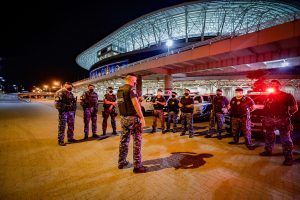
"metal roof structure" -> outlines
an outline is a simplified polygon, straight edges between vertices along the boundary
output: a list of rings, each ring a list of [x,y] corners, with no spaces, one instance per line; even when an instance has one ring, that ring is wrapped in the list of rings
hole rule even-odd
[[[127,52],[146,48],[155,45],[162,45],[169,39],[176,40],[183,39],[187,42],[191,38],[198,38],[203,41],[206,36],[234,35],[241,30],[246,30],[245,34],[271,27],[285,22],[294,20],[294,16],[300,9],[300,5],[295,1],[279,0],[202,0],[182,4],[159,10],[143,16],[126,24],[77,56],[76,61],[80,66],[88,70],[90,69],[92,65],[98,62],[97,53],[100,50],[112,44],[123,49]],[[275,24],[263,23],[268,22],[273,19]]]

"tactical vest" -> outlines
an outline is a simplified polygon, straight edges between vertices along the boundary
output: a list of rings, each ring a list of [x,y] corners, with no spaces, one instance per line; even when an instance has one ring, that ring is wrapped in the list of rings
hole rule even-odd
[[[234,117],[242,117],[250,114],[250,112],[248,103],[249,101],[248,97],[244,96],[239,100],[236,99],[238,98],[234,97],[232,102],[231,105],[231,116]],[[237,103],[238,101],[239,103],[239,104]]]
[[[106,94],[104,98],[108,101],[113,102],[117,101],[116,100],[116,96],[114,94],[108,95],[110,94]],[[112,104],[107,104],[103,103],[103,106],[105,110],[109,109],[111,105]],[[114,110],[114,105],[113,108]]]
[[[92,92],[86,91],[82,97],[83,105],[85,107],[89,108],[93,107],[97,107],[98,101],[98,95],[94,92],[90,93]]]
[[[76,104],[77,100],[74,96],[72,92],[69,92],[65,90],[63,90],[61,91],[61,95],[59,95],[59,92],[57,94],[55,98],[55,101],[59,103],[56,104],[56,108],[61,111],[75,111],[77,106]]]
[[[223,108],[226,106],[224,102],[224,98],[226,97],[222,96],[220,97],[216,96],[213,101],[213,108],[215,112],[220,112],[222,111],[222,107]]]
[[[122,85],[118,90],[117,95],[117,99],[119,111],[121,116],[134,116],[137,114],[132,102],[131,99],[130,93],[131,93],[132,86],[126,85]]]

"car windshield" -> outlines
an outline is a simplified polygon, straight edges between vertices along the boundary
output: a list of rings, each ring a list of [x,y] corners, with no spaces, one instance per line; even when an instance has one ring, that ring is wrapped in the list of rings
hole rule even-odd
[[[210,97],[208,96],[203,96],[203,100],[207,102],[210,101]]]
[[[196,96],[194,99],[194,101],[199,101],[197,102],[202,103],[202,101],[201,96]]]

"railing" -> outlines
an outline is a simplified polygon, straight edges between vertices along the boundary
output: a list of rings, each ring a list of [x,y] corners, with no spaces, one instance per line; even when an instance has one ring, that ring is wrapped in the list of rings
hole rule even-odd
[[[270,20],[260,24],[258,24],[254,26],[245,28],[246,29],[240,29],[229,34],[226,34],[215,37],[214,38],[199,42],[174,50],[151,57],[138,61],[129,64],[123,67],[122,69],[132,67],[136,65],[140,64],[154,60],[172,55],[177,53],[181,53],[196,48],[203,46],[209,45],[216,42],[239,36],[253,32],[268,28],[274,26],[275,23],[277,25],[293,21],[299,19],[300,19],[300,11],[296,12],[292,15],[287,15],[276,20]],[[77,85],[86,81],[92,80],[99,79],[99,80],[109,74],[91,78],[82,79],[72,84]],[[119,70],[115,70],[113,73],[118,71]]]

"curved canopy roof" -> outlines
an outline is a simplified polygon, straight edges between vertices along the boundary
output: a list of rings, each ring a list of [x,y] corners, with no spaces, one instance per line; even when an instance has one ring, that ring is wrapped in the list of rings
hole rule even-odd
[[[159,10],[143,16],[126,24],[77,56],[76,61],[81,67],[89,70],[93,64],[98,63],[97,52],[111,44],[113,44],[124,49],[128,52],[135,50],[146,48],[153,45],[159,45],[170,39],[176,40],[181,39],[186,39],[196,37],[204,38],[206,36],[213,36],[233,34],[237,31],[245,30],[245,33],[249,33],[292,20],[294,19],[294,14],[300,11],[300,5],[295,3],[295,1],[279,0],[224,0],[210,0],[204,1],[202,0],[178,5]],[[274,20],[274,23],[264,23]]]

